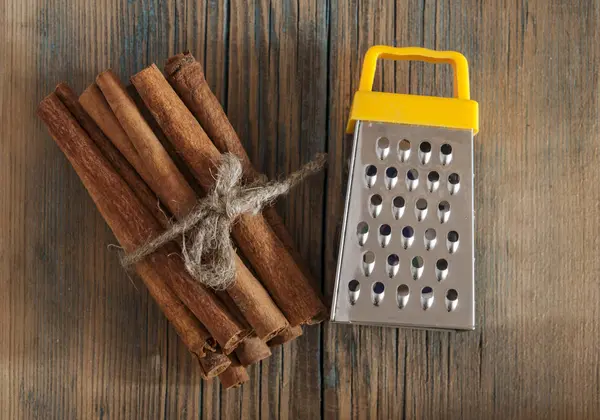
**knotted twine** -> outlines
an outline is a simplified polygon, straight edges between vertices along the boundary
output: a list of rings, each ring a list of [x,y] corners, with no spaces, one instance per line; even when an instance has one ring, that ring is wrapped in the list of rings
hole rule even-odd
[[[140,261],[164,245],[182,236],[182,254],[186,269],[200,283],[217,290],[225,290],[235,281],[236,270],[235,261],[235,252],[230,236],[232,226],[238,216],[245,214],[257,215],[266,206],[273,203],[276,198],[287,193],[306,178],[322,170],[326,163],[327,154],[319,154],[310,162],[281,181],[269,181],[264,177],[246,185],[242,185],[243,168],[240,160],[234,155],[227,153],[222,156],[215,179],[215,185],[205,197],[199,200],[194,208],[187,217],[172,225],[162,234],[154,238],[122,258],[122,265],[127,268]]]

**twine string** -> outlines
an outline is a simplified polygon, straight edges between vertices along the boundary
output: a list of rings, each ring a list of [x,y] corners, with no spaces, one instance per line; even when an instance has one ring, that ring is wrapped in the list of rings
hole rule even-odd
[[[285,179],[277,181],[268,181],[265,177],[246,185],[242,185],[243,169],[240,160],[234,155],[227,153],[222,156],[213,188],[204,198],[200,199],[189,215],[171,226],[164,232],[122,258],[122,264],[127,268],[140,261],[167,243],[182,236],[182,254],[186,269],[200,283],[217,290],[227,289],[235,280],[236,271],[235,260],[235,252],[230,236],[231,228],[237,217],[243,214],[259,214],[265,206],[272,204],[276,198],[287,193],[306,178],[322,170],[326,163],[327,154],[319,154],[311,161]]]

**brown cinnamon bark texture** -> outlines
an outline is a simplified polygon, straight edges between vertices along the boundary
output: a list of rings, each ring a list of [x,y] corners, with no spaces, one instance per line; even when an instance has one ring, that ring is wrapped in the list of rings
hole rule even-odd
[[[240,386],[249,380],[249,376],[246,369],[242,366],[239,360],[234,356],[230,354],[231,365],[222,373],[218,376],[222,386],[226,389],[236,388]]]
[[[270,347],[278,346],[293,340],[302,335],[303,331],[301,326],[297,326],[295,327],[289,327],[284,330],[274,337],[266,344]]]
[[[254,364],[271,356],[271,351],[268,345],[262,340],[255,336],[248,337],[236,348],[235,353],[239,360],[241,365],[245,367]]]
[[[71,163],[99,210],[126,252],[130,252],[162,231],[162,227],[141,203],[126,183],[118,174],[63,104],[54,92],[44,99],[38,107],[37,113],[47,127],[51,135]],[[149,256],[144,260],[168,285],[222,347],[226,353],[233,351],[240,341],[250,332],[238,323],[215,296],[190,278],[181,260],[175,253],[176,247],[165,246]]]
[[[152,187],[161,200],[176,216],[187,215],[195,205],[196,195],[176,166],[142,115],[118,78],[108,69],[97,76],[96,82],[117,119],[143,162],[143,164],[154,180]]]
[[[97,81],[109,105],[114,111],[119,122],[129,137],[134,147],[144,158],[144,164],[158,183],[164,182],[169,188],[161,186],[161,190],[156,192],[176,217],[180,219],[188,215],[197,202],[197,196],[181,174],[160,142],[146,123],[140,111],[131,99],[121,83],[111,72],[107,71],[98,76]],[[245,266],[243,262],[236,255],[236,282],[226,290],[243,316],[261,339],[268,340],[289,325],[286,318],[273,301],[262,285]]]
[[[241,215],[233,227],[233,235],[240,248],[255,269],[263,283],[292,326],[311,321],[327,310],[308,281],[280,240],[274,233],[261,215]],[[156,66],[152,65],[130,78],[144,102],[162,129],[167,138],[171,141],[190,167],[200,186],[206,190],[210,190],[214,182],[213,174],[217,169],[221,155],[207,136],[198,122],[168,83]]]
[[[141,158],[110,108],[97,84],[93,83],[80,95],[79,101],[85,111],[89,114],[105,135],[135,169],[153,191],[157,190],[152,188],[154,180],[144,166]]]
[[[170,57],[165,66],[165,72],[170,83],[199,122],[218,150],[223,153],[234,153],[242,163],[245,181],[252,182],[257,180],[260,174],[253,166],[244,147],[217,98],[212,92],[205,78],[201,64],[188,52]],[[294,241],[274,207],[270,206],[264,209],[263,215],[275,233],[279,238],[318,293],[321,287],[314,278],[294,246]],[[322,314],[326,317],[327,313]]]
[[[219,375],[227,369],[231,364],[231,360],[226,356],[219,350],[213,353],[209,353],[203,358],[199,360],[201,368],[201,374],[204,379],[209,379]]]
[[[76,94],[65,82],[58,84],[55,90],[56,94],[72,115],[86,132],[100,150],[105,157],[119,174],[134,190],[135,194],[152,214],[163,226],[167,226],[168,222],[168,216],[160,204],[159,200],[146,183],[140,177],[136,171],[120,153],[104,134],[100,128],[85,110],[79,102]]]

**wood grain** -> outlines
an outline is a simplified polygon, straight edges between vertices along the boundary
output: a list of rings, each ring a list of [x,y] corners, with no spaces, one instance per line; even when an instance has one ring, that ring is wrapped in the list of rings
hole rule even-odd
[[[0,418],[183,418],[206,419],[269,418],[306,419],[428,418],[595,419],[600,414],[600,289],[599,164],[598,127],[599,123],[600,5],[593,1],[541,0],[491,1],[369,0],[258,0],[54,2],[0,2],[0,288],[0,379]],[[330,298],[333,283],[349,153],[344,128],[364,53],[374,43],[460,50],[470,61],[472,97],[481,103],[481,132],[475,139],[477,330],[462,334],[330,325],[307,327],[297,341],[273,350],[273,357],[249,368],[250,381],[241,388],[224,392],[216,380],[202,382],[198,368],[141,284],[128,281],[108,243],[116,243],[76,176],[34,115],[37,103],[63,79],[80,92],[109,66],[124,80],[154,61],[161,69],[167,57],[188,48],[203,65],[207,80],[223,105],[257,169],[272,177],[292,171],[318,151],[328,151],[331,161],[326,176],[313,179],[276,205],[300,250]],[[386,62],[376,79],[377,89],[424,94],[450,95],[450,70],[442,66]]]

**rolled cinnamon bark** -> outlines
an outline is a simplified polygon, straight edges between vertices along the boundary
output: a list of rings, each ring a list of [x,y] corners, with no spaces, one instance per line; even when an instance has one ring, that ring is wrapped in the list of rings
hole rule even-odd
[[[236,348],[235,353],[239,360],[242,366],[246,367],[250,365],[254,364],[271,356],[271,351],[268,345],[261,339],[255,336],[249,336]]]
[[[287,318],[292,326],[308,322],[327,310],[296,263],[261,215],[241,215],[235,223],[232,233],[242,251],[259,275],[261,280]],[[142,99],[162,129],[167,138],[172,142],[189,166],[201,187],[208,191],[214,184],[213,174],[217,169],[221,155],[212,143],[197,121],[171,87],[155,65],[151,66],[134,75],[131,79]]]
[[[52,93],[39,104],[37,113],[47,127],[49,132],[71,163],[99,210],[126,252],[130,252],[144,243],[149,238],[158,235],[162,230],[161,226],[142,204],[62,103],[56,94]],[[211,293],[192,279],[186,271],[182,261],[175,253],[176,246],[165,246],[147,257],[144,261],[162,278],[221,346],[225,353],[231,352],[249,333],[227,311],[221,302]]]
[[[79,102],[76,93],[64,82],[56,86],[55,93],[81,126],[88,134],[102,153],[128,185],[133,189],[136,195],[144,205],[165,228],[168,224],[168,217],[165,211],[160,204],[159,200],[156,196],[136,171],[119,152],[86,111]]]
[[[242,162],[244,177],[247,182],[252,182],[258,180],[260,174],[253,166],[247,153],[216,96],[212,92],[205,78],[201,64],[188,52],[170,57],[165,66],[165,71],[167,79],[199,122],[206,133],[221,153],[234,153]],[[296,249],[292,238],[274,207],[270,206],[264,209],[263,214],[270,226],[292,256],[321,299],[320,287]],[[328,316],[324,311],[321,316]]]
[[[155,181],[151,186],[164,204],[170,209],[177,218],[189,213],[196,203],[196,195],[174,163],[146,121],[143,117],[119,80],[112,71],[108,70],[97,75],[96,82],[113,112],[141,159],[144,167]]]
[[[220,381],[222,385],[225,389],[237,388],[250,379],[246,369],[242,366],[239,360],[234,356],[230,354],[231,365],[222,373],[218,376]]]
[[[206,349],[213,351],[215,344],[214,340],[206,330],[174,293],[150,266],[147,262],[143,261],[137,267],[137,271],[151,295],[167,318],[173,326],[188,349],[199,358],[204,357]],[[98,126],[92,121],[79,102],[75,93],[64,81],[55,88],[56,95],[93,140],[100,150],[126,182],[134,189],[139,199],[143,201],[142,197],[153,197],[146,202],[149,210],[158,208],[155,204],[158,200],[127,162],[104,136]],[[161,211],[158,215],[165,217],[165,213]]]
[[[79,100],[81,105],[105,135],[135,169],[153,191],[157,190],[151,187],[155,181],[143,164],[142,159],[139,155],[107,103],[99,87],[94,82],[80,95]]]
[[[114,113],[135,148],[144,158],[144,165],[158,183],[164,182],[169,188],[162,186],[160,190],[155,191],[161,199],[178,219],[186,217],[196,204],[197,196],[176,167],[165,150],[144,119],[140,111],[129,96],[121,83],[112,72],[106,71],[98,76],[97,83]],[[261,339],[267,341],[289,325],[286,319],[264,288],[246,267],[242,261],[236,255],[236,279],[233,285],[226,290],[243,316]]]
[[[303,331],[301,326],[297,326],[295,327],[289,327],[287,328],[277,335],[266,344],[270,347],[278,346],[293,340],[302,335]]]
[[[209,379],[219,375],[225,371],[231,364],[231,360],[226,356],[219,350],[213,353],[209,353],[203,358],[199,360],[201,368],[201,376],[205,379]]]

